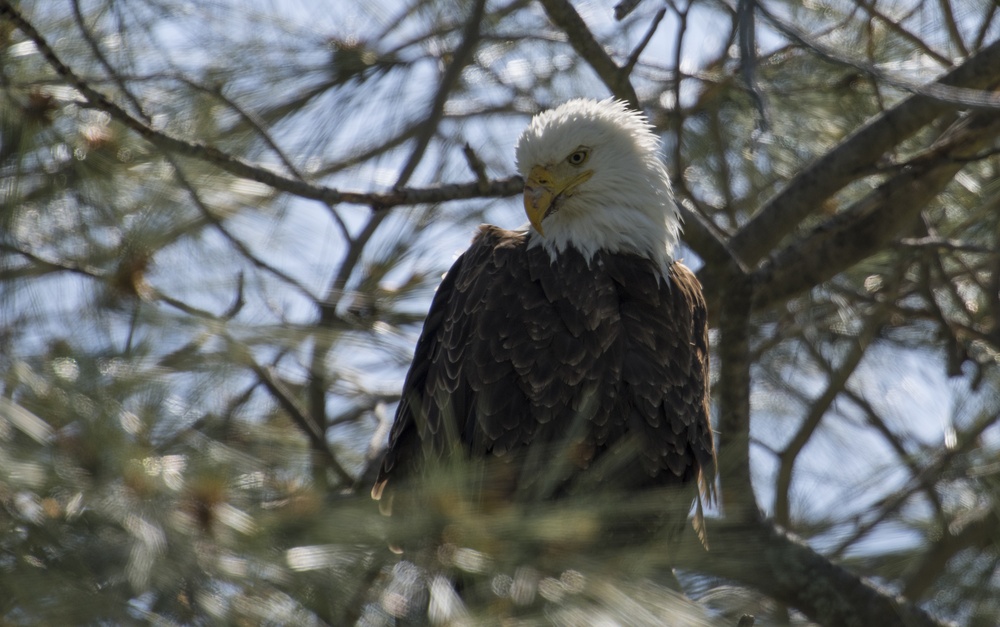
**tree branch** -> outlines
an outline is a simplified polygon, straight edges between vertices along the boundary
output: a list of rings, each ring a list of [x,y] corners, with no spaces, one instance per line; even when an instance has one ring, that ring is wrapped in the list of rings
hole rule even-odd
[[[757,306],[763,307],[811,288],[824,282],[874,253],[898,235],[947,185],[965,164],[965,156],[995,139],[1000,132],[1000,117],[986,112],[971,116],[955,127],[952,132],[923,154],[912,160],[901,171],[854,205],[831,218],[775,255],[753,274],[757,290]]]
[[[945,626],[905,599],[880,588],[873,583],[852,573],[813,550],[796,537],[765,521],[744,520],[739,522],[711,519],[706,522],[713,547],[707,554],[694,542],[684,543],[675,554],[675,566],[730,579],[757,589],[778,601],[794,607],[818,624],[831,626],[940,627]]]
[[[976,547],[986,549],[995,544],[1000,531],[1000,517],[994,509],[985,507],[973,512],[955,532],[949,526],[942,537],[930,547],[906,581],[904,593],[908,598],[921,598],[934,582],[938,581],[948,562],[954,555],[966,549]]]
[[[395,187],[406,185],[422,158],[441,120],[449,95],[457,83],[462,71],[472,59],[478,41],[485,8],[485,0],[477,0],[466,23],[460,44],[456,49],[439,85],[430,111],[422,123],[416,138],[414,149],[402,170]]]
[[[355,483],[355,479],[339,462],[327,442],[324,427],[316,424],[302,408],[285,386],[273,373],[270,369],[257,363],[245,348],[240,347],[236,349],[242,353],[247,366],[256,374],[260,381],[300,430],[307,438],[313,451],[318,454],[340,479],[342,484],[346,486],[351,486]]]
[[[573,49],[590,65],[614,96],[626,102],[635,110],[640,110],[638,97],[629,79],[628,73],[620,68],[595,38],[580,15],[567,0],[540,0],[550,20],[566,34]]]
[[[36,46],[45,59],[59,75],[83,95],[89,105],[108,113],[111,117],[162,150],[202,160],[237,176],[249,179],[304,198],[318,200],[330,205],[345,203],[366,205],[385,210],[401,205],[423,204],[482,197],[501,197],[512,196],[522,192],[524,182],[517,176],[491,181],[484,191],[478,181],[460,184],[451,184],[421,188],[402,188],[386,192],[352,192],[310,183],[280,174],[200,142],[187,141],[153,128],[131,114],[92,87],[62,62],[41,34],[6,0],[0,0],[0,14],[10,19]]]
[[[754,519],[759,516],[751,481],[749,454],[750,432],[750,395],[749,320],[753,298],[753,285],[735,257],[731,257],[727,268],[726,297],[722,300],[720,316],[721,335],[717,351],[720,364],[720,373],[718,386],[719,425],[718,454],[722,501],[727,517],[735,520]]]
[[[874,118],[839,144],[804,168],[779,192],[764,204],[756,215],[732,238],[731,245],[736,254],[747,263],[752,265],[769,251],[828,198],[854,180],[862,176],[892,148],[954,106],[924,95],[913,95]],[[935,82],[936,86],[981,89],[1000,80],[1000,39]]]
[[[877,334],[885,318],[885,307],[879,304],[874,312],[869,314],[862,329],[839,365],[835,368],[827,364],[823,364],[828,374],[828,383],[826,389],[810,406],[807,414],[789,443],[779,454],[780,465],[776,476],[774,517],[776,521],[787,528],[791,526],[790,490],[796,461],[799,455],[811,438],[834,401],[842,392],[866,353],[870,342]]]

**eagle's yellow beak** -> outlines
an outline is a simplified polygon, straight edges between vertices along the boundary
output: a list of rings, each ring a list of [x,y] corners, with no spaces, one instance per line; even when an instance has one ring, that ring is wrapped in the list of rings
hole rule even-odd
[[[531,224],[538,233],[544,235],[542,224],[543,219],[554,210],[554,203],[558,197],[571,195],[575,188],[593,176],[593,170],[580,172],[576,170],[568,170],[562,163],[550,169],[542,166],[534,166],[530,172],[525,184],[523,197],[525,212]]]

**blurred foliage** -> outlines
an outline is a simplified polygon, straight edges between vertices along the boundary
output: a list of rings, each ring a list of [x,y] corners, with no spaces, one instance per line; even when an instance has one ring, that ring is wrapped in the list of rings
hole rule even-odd
[[[519,200],[483,193],[442,202],[381,207],[373,194],[510,175],[514,141],[530,114],[569,97],[609,92],[536,2],[488,1],[471,57],[446,94],[438,92],[462,45],[469,6],[450,0],[306,3],[46,0],[13,3],[70,70],[145,126],[189,143],[190,150],[168,152],[83,95],[14,22],[0,19],[0,622],[7,624],[389,624],[413,621],[533,624],[735,624],[742,613],[756,614],[759,624],[806,623],[804,616],[746,585],[692,570],[678,573],[687,598],[677,593],[665,544],[622,549],[587,542],[567,548],[566,537],[590,529],[584,512],[564,503],[484,519],[453,496],[427,497],[460,533],[401,560],[385,546],[385,522],[366,493],[431,291],[480,221],[519,226]],[[822,553],[945,618],[971,625],[995,625],[1000,617],[1000,428],[1000,246],[1000,158],[993,138],[891,243],[828,280],[753,313],[752,462],[759,506]],[[740,59],[735,2],[646,0],[619,23],[611,0],[574,3],[594,36],[623,65],[655,23],[659,26],[632,70],[631,81],[663,140],[679,199],[722,240],[737,232],[806,165],[908,95],[898,84],[927,82],[1000,36],[994,1],[759,1],[771,16],[813,37],[801,42],[759,16],[756,59]],[[961,123],[967,111],[942,114],[817,206],[781,240],[791,245],[867,196]],[[205,145],[296,181],[370,195],[373,202],[329,204],[309,199],[286,186],[234,176],[205,152]],[[829,58],[809,42],[835,49],[843,58]],[[696,268],[702,249],[684,252]]]

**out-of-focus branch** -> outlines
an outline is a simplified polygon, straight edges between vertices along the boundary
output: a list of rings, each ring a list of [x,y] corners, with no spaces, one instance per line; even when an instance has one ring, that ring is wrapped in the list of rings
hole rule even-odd
[[[246,245],[227,230],[222,222],[204,203],[199,192],[189,180],[175,159],[168,155],[168,159],[180,184],[188,193],[193,203],[207,221],[249,261],[257,267],[274,275],[299,291],[309,299],[315,301],[316,297],[300,282],[292,276],[257,257]],[[123,79],[105,56],[98,43],[87,26],[81,10],[79,0],[73,0],[74,17],[91,51],[141,118],[148,124],[150,120],[138,98],[128,89]],[[288,169],[300,179],[304,178],[284,154],[262,126],[256,126],[257,130],[283,161]],[[252,121],[252,118],[233,102],[217,91],[215,95],[223,100],[244,118]]]
[[[862,0],[856,4],[864,9],[872,18],[877,20],[882,27],[894,33],[927,56],[945,67],[952,67],[952,61],[932,48],[923,38],[909,31],[898,20],[886,15],[878,8],[873,0]]]
[[[573,49],[589,64],[612,93],[618,98],[626,102],[634,109],[639,110],[639,99],[630,81],[628,73],[623,71],[608,54],[593,35],[580,15],[567,0],[540,0],[550,20],[565,33]]]
[[[960,55],[967,56],[969,52],[958,26],[954,11],[949,0],[938,0],[944,24],[947,30],[951,42]]]
[[[1000,413],[995,412],[982,414],[973,425],[958,434],[957,443],[954,447],[944,449],[916,475],[912,477],[905,488],[897,491],[890,496],[881,504],[878,512],[873,518],[858,526],[849,537],[843,539],[830,553],[834,559],[838,558],[849,548],[863,538],[906,503],[914,493],[924,489],[925,484],[939,477],[957,460],[977,446],[982,433],[1000,422]]]
[[[320,305],[320,314],[316,325],[319,332],[315,334],[315,340],[310,360],[308,390],[309,406],[313,420],[322,425],[327,425],[326,397],[328,381],[326,373],[326,361],[334,344],[333,337],[327,332],[340,318],[338,307],[346,291],[347,284],[361,258],[366,245],[388,215],[384,212],[372,214],[367,223],[356,238],[352,240],[343,260],[325,293]]]
[[[1000,517],[994,508],[985,507],[977,510],[959,525],[958,531],[952,531],[951,527],[945,529],[944,535],[927,550],[919,564],[910,575],[906,582],[904,593],[908,598],[920,599],[940,577],[950,559],[956,554],[968,548],[979,547],[985,549],[995,544],[1000,534]]]
[[[614,8],[614,13],[615,19],[621,21],[626,17],[639,5],[642,0],[622,0],[616,4]]]
[[[875,311],[868,315],[865,325],[841,362],[836,368],[828,367],[828,384],[823,393],[810,405],[808,413],[787,446],[779,454],[780,463],[776,478],[774,515],[777,523],[787,528],[790,528],[790,491],[795,465],[799,455],[814,434],[830,407],[843,390],[867,351],[869,343],[876,335],[885,318],[885,308],[877,305]]]
[[[323,459],[325,466],[330,468],[338,477],[344,486],[352,486],[356,479],[340,464],[327,442],[324,428],[316,423],[300,406],[291,393],[280,380],[274,374],[270,368],[260,365],[249,353],[244,347],[237,347],[248,367],[256,374],[260,381],[279,405],[306,436],[312,449]]]
[[[463,69],[473,58],[473,54],[479,41],[480,28],[485,10],[485,0],[477,0],[473,7],[464,29],[461,42],[454,52],[435,95],[430,111],[421,124],[413,150],[402,170],[396,184],[397,188],[406,184],[419,164],[434,134],[443,115],[445,106],[452,91],[457,83]]]
[[[759,6],[759,10],[772,26],[798,44],[806,48],[828,62],[852,68],[884,85],[889,85],[908,92],[926,97],[959,108],[975,108],[996,109],[1000,108],[1000,94],[993,93],[976,88],[954,85],[940,81],[929,83],[923,83],[901,75],[884,71],[866,60],[862,60],[844,55],[840,50],[822,43],[819,39],[800,29],[779,19],[763,6]]]
[[[45,59],[59,75],[83,95],[89,105],[98,108],[160,149],[198,159],[216,166],[232,174],[271,186],[278,190],[331,205],[341,203],[360,204],[384,210],[400,205],[424,204],[481,197],[500,197],[516,195],[522,191],[524,185],[518,176],[493,181],[483,190],[479,182],[435,186],[423,188],[401,188],[386,192],[352,192],[310,183],[280,174],[200,142],[186,141],[154,128],[131,114],[96,90],[63,63],[42,35],[6,0],[0,0],[0,14],[10,19],[36,46]]]
[[[736,15],[741,67],[741,73],[745,87],[750,95],[758,114],[757,126],[761,129],[766,129],[768,125],[766,103],[764,97],[757,84],[756,78],[757,56],[755,11],[757,0],[738,0]]]
[[[622,70],[626,75],[631,74],[632,71],[642,53],[648,45],[666,14],[666,8],[661,8],[654,17],[646,34],[630,55]]]
[[[867,417],[867,422],[874,427],[893,450],[902,464],[908,468],[911,474],[911,479],[920,483],[925,496],[932,505],[939,522],[946,524],[944,509],[934,483],[931,478],[927,477],[912,454],[907,450],[898,436],[894,433],[866,399],[849,388],[845,395],[851,402],[862,410]]]

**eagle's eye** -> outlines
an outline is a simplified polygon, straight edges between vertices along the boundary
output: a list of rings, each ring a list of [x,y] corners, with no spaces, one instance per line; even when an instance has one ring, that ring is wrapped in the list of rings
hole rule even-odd
[[[570,165],[579,166],[585,163],[590,154],[590,150],[585,148],[579,148],[567,157],[567,161]]]

